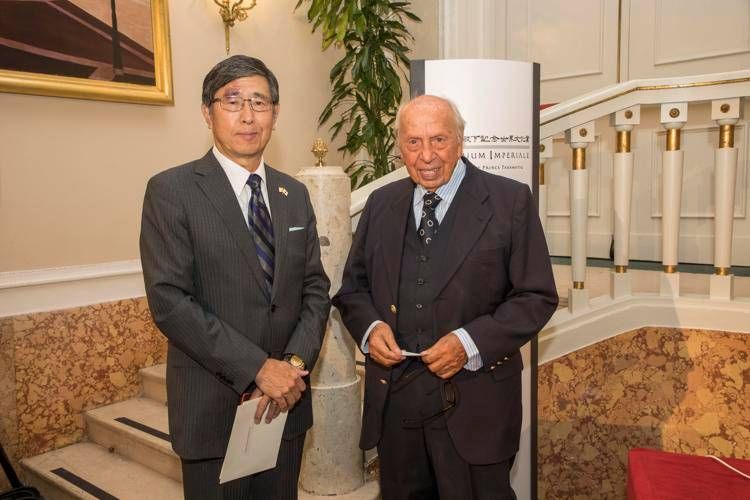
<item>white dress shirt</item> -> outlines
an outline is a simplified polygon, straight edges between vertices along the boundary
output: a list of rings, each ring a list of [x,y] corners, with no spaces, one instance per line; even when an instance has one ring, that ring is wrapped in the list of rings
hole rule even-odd
[[[223,155],[215,145],[212,150],[213,153],[229,180],[243,214],[245,223],[249,228],[249,204],[251,196],[251,189],[247,182],[252,173],[257,174],[261,179],[261,190],[270,218],[271,216],[271,209],[268,194],[264,159],[261,157],[260,164],[254,173],[250,171]]]

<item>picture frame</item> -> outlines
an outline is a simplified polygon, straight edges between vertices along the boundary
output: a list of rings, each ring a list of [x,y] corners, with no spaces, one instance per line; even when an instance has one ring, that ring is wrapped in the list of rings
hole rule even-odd
[[[24,54],[28,54],[28,67],[40,67],[39,71],[22,71],[0,66],[0,92],[157,105],[173,105],[171,55],[167,0],[150,0],[150,12],[135,11],[139,15],[150,16],[153,51],[149,50],[113,28],[116,24],[117,8],[109,24],[104,23],[71,1],[65,3],[66,11],[57,4],[52,12],[34,13],[34,28],[38,28],[40,47],[33,46],[34,34],[23,22],[32,17],[23,10],[29,3],[16,2],[17,9],[5,11],[18,15],[17,20],[7,16],[1,28],[18,34],[18,38],[26,38],[22,42],[8,41],[0,49],[5,50],[6,60],[25,68]],[[97,47],[98,60],[88,54],[81,55],[80,51],[92,51],[91,44],[85,45],[78,34],[69,35],[79,53],[62,55],[54,47],[50,50],[50,32],[59,33],[61,29],[57,24],[61,17],[86,31],[100,45],[111,43],[112,56],[106,56],[107,46]],[[58,61],[63,74],[67,68],[83,69],[89,76],[73,76],[51,73],[48,69]],[[144,20],[128,12],[123,21],[147,26],[148,18]],[[126,57],[145,67],[132,69],[122,64]],[[107,57],[112,57],[108,67],[102,60]],[[101,5],[110,6],[109,0]],[[94,75],[101,70],[106,74]],[[95,72],[89,70],[99,66]],[[52,60],[50,66],[44,63]]]

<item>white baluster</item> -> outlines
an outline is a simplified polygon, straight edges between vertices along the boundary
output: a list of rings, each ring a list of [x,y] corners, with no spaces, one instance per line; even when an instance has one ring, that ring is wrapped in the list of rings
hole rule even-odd
[[[687,103],[674,103],[661,105],[661,122],[667,130],[666,149],[662,154],[662,259],[663,269],[660,282],[660,292],[662,296],[678,297],[680,282],[678,268],[679,234],[684,153],[680,148],[680,130],[687,120]]]
[[[617,132],[617,147],[614,155],[613,176],[614,250],[614,268],[611,274],[611,298],[629,297],[632,293],[631,276],[628,272],[631,217],[633,174],[633,154],[631,150],[631,132],[634,126],[640,124],[640,105],[618,111],[610,116],[610,122]]]
[[[731,271],[732,239],[735,191],[738,156],[738,150],[734,146],[734,128],[741,115],[740,98],[712,101],[712,117],[720,127],[719,140],[719,146],[715,152],[715,178],[714,193],[715,215],[714,222],[715,226],[714,243],[714,273],[710,279],[710,299],[733,300],[733,277]]]
[[[571,264],[572,286],[569,290],[569,311],[574,312],[588,308],[588,294],[585,288],[588,224],[588,186],[589,178],[585,155],[586,147],[595,140],[595,134],[594,121],[566,130],[565,134],[567,143],[571,146],[573,155],[572,168],[570,174],[570,190]]]
[[[543,230],[546,232],[547,220],[547,207],[548,205],[547,188],[545,175],[546,171],[545,166],[548,160],[553,157],[553,141],[551,137],[540,141],[539,152],[539,165],[538,210],[540,219]]]

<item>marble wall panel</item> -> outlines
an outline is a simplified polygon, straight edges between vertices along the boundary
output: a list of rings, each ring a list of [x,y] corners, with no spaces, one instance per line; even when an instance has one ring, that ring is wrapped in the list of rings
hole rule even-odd
[[[626,494],[627,451],[635,447],[649,447],[690,454],[712,454],[746,459],[750,458],[750,334],[654,327],[639,329],[596,344],[543,365],[539,370],[539,499],[625,499]]]
[[[9,317],[14,338],[15,366],[15,417],[18,440],[17,457],[32,456],[79,441],[84,435],[83,411],[133,397],[139,393],[140,383],[138,372],[140,368],[164,362],[166,358],[166,341],[152,323],[145,299],[138,298],[59,311]]]
[[[13,332],[11,318],[0,318],[0,442],[8,455],[12,457],[16,457],[18,436],[16,426],[15,380]],[[9,485],[4,475],[0,473],[0,491],[6,490]]]

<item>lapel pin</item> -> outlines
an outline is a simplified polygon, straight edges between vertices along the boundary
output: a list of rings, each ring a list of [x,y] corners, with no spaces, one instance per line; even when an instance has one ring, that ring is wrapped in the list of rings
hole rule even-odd
[[[286,188],[282,187],[279,187],[278,190],[281,193],[285,196],[288,196],[288,192]]]

